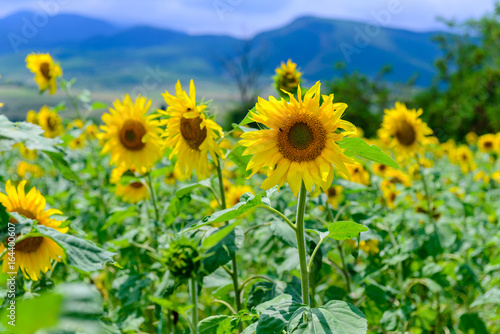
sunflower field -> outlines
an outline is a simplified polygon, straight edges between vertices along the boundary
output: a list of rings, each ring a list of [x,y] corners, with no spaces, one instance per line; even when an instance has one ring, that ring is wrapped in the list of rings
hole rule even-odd
[[[242,121],[223,131],[208,103],[197,95],[194,81],[177,83],[174,91],[163,93],[166,108],[156,109],[147,96],[119,96],[111,106],[92,100],[87,93],[74,94],[75,81],[63,79],[64,66],[47,54],[29,54],[25,60],[42,94],[66,93],[64,103],[26,112],[26,122],[12,122],[0,114],[0,262],[0,332],[5,333],[138,333],[249,334],[312,333],[351,334],[374,333],[500,333],[500,230],[500,133],[479,135],[471,132],[459,140],[440,141],[422,118],[426,110],[409,108],[400,101],[387,108],[375,137],[364,139],[362,130],[349,115],[349,102],[331,94],[322,94],[320,82],[302,86],[300,73],[291,59],[276,68],[275,96],[261,97]],[[64,109],[74,112],[74,118],[61,118]]]

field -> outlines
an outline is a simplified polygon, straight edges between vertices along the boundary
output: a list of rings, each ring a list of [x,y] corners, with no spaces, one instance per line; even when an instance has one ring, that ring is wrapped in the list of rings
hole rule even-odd
[[[385,66],[376,79],[353,71],[331,81],[306,81],[299,65],[290,60],[276,64],[273,86],[257,97],[250,94],[257,85],[247,73],[237,78],[245,82],[226,90],[229,82],[183,77],[156,82],[154,87],[128,86],[129,93],[120,95],[117,86],[78,81],[64,76],[65,61],[49,53],[27,53],[24,74],[0,87],[0,259],[0,332],[27,334],[63,333],[320,334],[406,333],[411,334],[500,334],[500,100],[499,23],[500,4],[495,15],[465,23],[476,35],[447,35],[436,38],[443,55],[435,61],[436,79],[425,89],[408,84],[384,84],[378,80],[390,70]],[[338,62],[334,68],[342,70],[348,65]]]

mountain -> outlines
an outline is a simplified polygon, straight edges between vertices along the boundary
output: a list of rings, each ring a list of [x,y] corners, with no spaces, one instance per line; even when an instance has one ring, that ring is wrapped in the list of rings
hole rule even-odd
[[[80,83],[93,90],[123,91],[142,85],[151,69],[156,69],[165,75],[168,82],[193,78],[232,89],[230,94],[234,94],[234,85],[229,82],[223,66],[224,60],[236,56],[242,47],[251,45],[251,55],[258,58],[263,67],[263,77],[269,82],[274,70],[281,62],[290,58],[299,65],[309,83],[318,80],[331,80],[337,73],[334,69],[334,64],[340,61],[346,63],[348,71],[358,71],[374,77],[384,65],[391,65],[393,70],[386,78],[397,83],[406,80],[418,73],[417,85],[428,85],[435,73],[432,63],[441,52],[430,39],[439,32],[421,33],[370,25],[364,23],[311,17],[301,17],[281,28],[260,33],[248,41],[226,36],[202,35],[190,35],[182,32],[146,26],[122,28],[104,21],[70,14],[62,14],[50,17],[44,22],[31,12],[21,12],[0,19],[0,70],[2,81],[24,85],[32,85],[32,75],[25,69],[24,56],[31,52],[49,52],[62,63],[66,78],[77,77]],[[17,53],[12,46],[12,36],[18,36],[22,42],[17,42]],[[35,27],[36,31],[27,35],[30,25]]]

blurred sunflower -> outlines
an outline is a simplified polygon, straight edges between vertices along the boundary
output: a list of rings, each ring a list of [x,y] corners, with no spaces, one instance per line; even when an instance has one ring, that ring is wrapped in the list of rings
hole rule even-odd
[[[97,138],[97,134],[99,133],[99,129],[97,125],[93,124],[89,124],[85,129],[85,133],[86,131],[89,140],[93,140],[93,139]]]
[[[159,122],[155,119],[158,115],[146,115],[151,105],[151,101],[139,95],[133,103],[128,93],[122,102],[118,99],[113,103],[114,109],[110,108],[110,113],[106,113],[102,115],[102,119],[105,124],[100,127],[103,132],[98,134],[98,138],[103,141],[102,154],[111,153],[111,157],[110,164],[144,173],[152,168],[158,160],[162,157],[163,151],[163,144],[160,137],[161,131]]]
[[[356,129],[354,125],[346,121],[340,119],[347,106],[345,103],[333,103],[333,94],[328,96],[324,95],[322,104],[320,104],[320,82],[318,81],[302,98],[300,86],[298,90],[298,100],[289,92],[290,103],[283,99],[277,100],[271,96],[268,101],[259,97],[255,112],[251,112],[251,119],[269,128],[242,134],[240,144],[247,147],[242,155],[253,155],[248,164],[247,170],[252,170],[252,175],[263,169],[271,168],[271,172],[260,188],[268,189],[276,185],[282,185],[287,182],[296,197],[303,181],[309,193],[315,184],[321,186],[325,192],[333,182],[335,165],[345,176],[350,177],[349,171],[345,164],[355,164],[354,160],[346,156],[335,142],[343,140],[344,135],[355,133]],[[345,132],[337,133],[337,129],[344,129]]]
[[[490,176],[483,171],[478,171],[474,176],[474,180],[477,181],[481,181],[485,184],[491,183],[490,182],[491,179]]]
[[[369,174],[361,164],[346,164],[346,166],[350,174],[350,181],[353,182],[365,185],[369,185],[370,183],[370,176]],[[345,175],[344,177],[348,179]]]
[[[387,206],[388,207],[392,209],[395,208],[395,201],[397,197],[400,193],[396,188],[395,184],[389,180],[386,180],[382,181],[381,186],[382,195],[384,199]]]
[[[457,164],[461,169],[462,173],[466,174],[476,169],[476,164],[475,164],[473,152],[470,150],[468,146],[464,145],[459,145],[452,154],[450,159],[452,163]]]
[[[28,112],[26,118],[26,122],[38,125],[38,116],[36,112],[37,111],[31,110],[29,111]]]
[[[119,197],[125,202],[134,204],[146,199],[150,199],[150,194],[148,189],[146,185],[141,181],[134,181],[124,185],[119,182],[116,189],[115,194]]]
[[[52,268],[51,260],[60,262],[64,256],[64,252],[62,248],[50,238],[37,236],[27,238],[17,243],[15,249],[15,270],[10,270],[9,266],[8,255],[6,254],[3,259],[3,272],[16,272],[20,269],[26,278],[36,281],[41,277],[41,273],[45,273]],[[67,233],[68,227],[62,228],[60,226],[62,222],[49,218],[55,214],[63,214],[59,210],[53,209],[45,210],[46,200],[34,186],[26,195],[24,188],[27,181],[25,180],[19,183],[17,189],[12,185],[9,179],[5,186],[6,194],[0,193],[0,203],[6,208],[7,212],[16,212],[30,219],[37,220],[38,224],[53,228],[62,233]],[[2,242],[0,245],[0,253],[4,250],[4,246]],[[18,223],[15,219],[11,218],[11,223]]]
[[[297,64],[293,62],[289,59],[286,64],[282,62],[280,67],[276,68],[275,73],[276,71],[276,75],[274,78],[277,91],[281,94],[283,90],[290,93],[295,94],[300,83],[301,79],[301,73],[297,69]]]
[[[336,185],[329,187],[326,191],[327,198],[327,202],[335,209],[338,209],[339,202],[343,199],[343,189],[341,186]]]
[[[410,176],[406,173],[400,170],[394,169],[392,168],[387,174],[387,179],[390,183],[395,184],[402,184],[406,187],[410,187],[412,182]]]
[[[176,92],[176,97],[167,91],[162,95],[168,105],[166,111],[158,110],[158,112],[169,117],[161,123],[166,125],[166,129],[162,137],[165,137],[166,146],[172,149],[170,155],[170,159],[177,155],[177,161],[175,167],[183,179],[190,179],[194,169],[199,179],[204,179],[209,176],[208,153],[216,165],[218,162],[218,157],[224,158],[223,152],[216,141],[219,137],[223,137],[223,132],[221,127],[211,119],[207,118],[204,112],[208,105],[196,103],[196,92],[193,80],[190,80],[190,86],[189,95],[183,90],[180,81],[177,81],[175,88]]]
[[[85,133],[81,133],[78,137],[72,139],[69,143],[69,147],[74,150],[80,149],[84,147],[86,143],[86,137]]]
[[[57,85],[56,78],[62,76],[62,71],[61,67],[57,64],[55,64],[51,56],[47,53],[48,54],[31,54],[26,57],[27,68],[32,72],[35,73],[34,81],[39,85],[39,88],[42,93],[48,89],[50,94],[53,95],[57,90]]]
[[[385,113],[379,134],[381,140],[389,140],[390,144],[389,146],[394,149],[400,161],[406,158],[412,157],[417,153],[421,152],[425,146],[434,142],[433,138],[429,137],[434,132],[418,117],[423,113],[422,109],[414,110],[416,109],[408,110],[404,103],[396,102],[394,109],[388,109],[384,110]]]
[[[177,180],[181,180],[182,179],[182,175],[179,174],[179,170],[178,172],[174,167],[173,169],[168,171],[165,175],[165,177],[164,182],[169,185],[173,185],[175,184]]]
[[[246,193],[250,193],[254,194],[253,188],[247,185],[229,185],[227,190],[226,193],[226,202],[227,208],[230,208],[239,203],[240,201],[241,196]]]
[[[478,139],[478,147],[481,152],[489,153],[493,153],[495,151],[496,147],[496,136],[493,134],[487,134],[480,136]]]
[[[374,174],[379,176],[382,177],[386,177],[388,173],[391,168],[383,164],[379,163],[375,163],[372,168]]]
[[[22,143],[18,143],[14,145],[13,146],[13,147],[17,147],[19,150],[19,151],[24,158],[31,160],[35,160],[37,157],[37,152],[38,151],[29,149]]]
[[[64,133],[64,129],[61,117],[54,111],[50,110],[47,106],[43,106],[37,115],[38,123],[44,131],[44,136],[48,138],[54,138]]]
[[[445,154],[451,159],[452,157],[452,155],[456,148],[456,144],[454,140],[453,139],[449,139],[447,142],[440,144],[440,146]]]
[[[17,169],[17,173],[21,178],[25,178],[28,173],[34,178],[38,178],[44,175],[44,170],[40,167],[37,165],[31,164],[27,162],[23,161],[22,161],[18,164]]]
[[[84,125],[84,122],[80,119],[75,119],[68,124],[67,129],[75,128],[82,129],[83,129]]]
[[[470,145],[475,145],[477,143],[478,135],[474,132],[470,132],[466,134],[465,138],[466,142]]]
[[[370,255],[374,255],[380,252],[379,247],[378,249],[379,241],[376,239],[372,239],[368,240],[364,240],[360,241],[359,245],[359,249]]]

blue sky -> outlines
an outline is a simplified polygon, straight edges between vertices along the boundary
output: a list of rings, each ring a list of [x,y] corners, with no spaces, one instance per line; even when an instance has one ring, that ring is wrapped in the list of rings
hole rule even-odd
[[[331,18],[364,21],[384,20],[382,25],[417,31],[439,30],[444,29],[443,24],[435,20],[439,16],[450,18],[463,19],[479,16],[493,9],[495,0],[346,0],[141,0],[0,0],[0,17],[22,10],[42,10],[42,4],[51,5],[56,4],[58,13],[74,13],[103,19],[122,25],[134,25],[143,24],[183,31],[193,34],[224,34],[241,37],[249,37],[259,32],[282,26],[299,16],[308,15]],[[389,16],[378,16],[382,13],[389,13]]]

